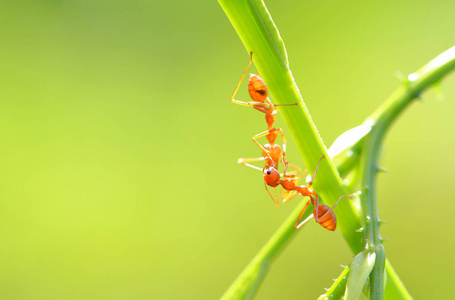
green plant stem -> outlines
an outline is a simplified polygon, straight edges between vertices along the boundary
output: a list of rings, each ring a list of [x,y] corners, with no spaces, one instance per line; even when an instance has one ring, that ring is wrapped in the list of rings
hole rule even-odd
[[[363,157],[363,172],[364,176],[363,185],[366,189],[363,205],[367,207],[368,217],[364,219],[369,228],[364,231],[366,236],[366,247],[375,248],[380,245],[377,254],[384,255],[379,229],[380,223],[376,205],[375,192],[375,176],[378,169],[377,164],[378,150],[387,130],[405,109],[417,97],[425,90],[437,83],[455,69],[455,47],[452,47],[434,59],[420,70],[408,76],[400,88],[391,95],[386,102],[373,113],[364,124],[371,127],[366,137],[362,136],[352,146],[336,157],[337,166],[343,166],[343,173],[348,173],[356,164],[347,164],[348,161],[352,161],[352,157],[345,154],[349,152],[355,153],[355,157],[367,153]],[[387,273],[387,285],[384,295],[386,299],[412,299],[388,260],[385,259],[385,269]],[[381,297],[383,285],[383,262],[379,261],[378,265],[371,275],[370,283],[375,292],[370,298]],[[341,288],[337,285],[331,288],[329,293],[324,294],[330,299],[337,299]]]
[[[271,264],[295,235],[296,231],[294,225],[305,203],[303,201],[286,220],[264,246],[238,277],[222,297],[221,299],[251,299],[257,290]],[[306,212],[305,217],[309,215],[311,211]]]
[[[376,252],[376,262],[370,277],[370,299],[382,299],[384,291],[385,252],[380,234],[380,221],[378,213],[376,198],[376,175],[379,169],[378,164],[378,159],[382,142],[387,131],[398,117],[413,100],[420,96],[421,92],[440,81],[443,76],[444,76],[455,68],[455,46],[436,58],[419,71],[408,76],[407,80],[401,86],[366,122],[373,124],[370,132],[363,144],[364,148],[361,160],[361,168],[362,174],[361,183],[362,189],[361,202],[364,213],[365,248],[372,249]]]
[[[348,275],[350,270],[349,266],[346,266],[338,277],[338,278],[334,280],[334,282],[330,288],[325,291],[327,292],[323,294],[317,299],[320,300],[325,300],[329,299],[334,300],[340,299],[344,296],[344,292],[346,285]]]
[[[375,263],[370,275],[370,299],[382,299],[385,286],[383,278],[385,267],[385,252],[380,235],[380,223],[376,200],[376,185],[377,161],[382,141],[376,137],[378,132],[376,125],[375,125],[364,143],[364,155],[362,156],[361,165],[362,172],[361,183],[362,188],[361,201],[362,210],[364,213],[364,217],[365,249],[375,252],[376,256]]]
[[[413,299],[412,297],[406,289],[399,277],[390,263],[386,258],[386,263],[387,285],[385,291],[385,299],[398,299],[409,300]]]

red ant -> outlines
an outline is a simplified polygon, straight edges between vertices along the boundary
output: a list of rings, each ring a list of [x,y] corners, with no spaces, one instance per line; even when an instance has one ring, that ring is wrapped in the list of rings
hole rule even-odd
[[[311,180],[307,185],[297,186],[296,183],[299,182],[303,174],[295,179],[295,175],[287,175],[288,178],[282,180],[279,172],[273,167],[267,167],[264,171],[264,181],[270,186],[274,187],[281,185],[283,189],[287,191],[283,200],[284,204],[299,194],[303,196],[309,196],[310,198],[303,208],[297,221],[295,224],[294,228],[298,229],[310,220],[314,216],[316,223],[318,223],[325,228],[332,231],[336,230],[336,216],[333,209],[343,197],[353,197],[345,195],[341,196],[335,204],[331,207],[324,204],[319,204],[319,196],[315,191],[310,189],[312,185],[320,163],[325,156],[322,156],[318,163]],[[310,202],[315,206],[313,213],[308,218],[301,222],[300,221]],[[289,194],[293,191],[297,191],[292,195]]]
[[[261,112],[265,113],[265,118],[269,129],[252,137],[253,141],[262,149],[263,156],[259,158],[255,158],[239,159],[239,163],[253,168],[257,168],[247,163],[249,162],[265,160],[264,170],[268,166],[273,166],[277,169],[281,154],[281,147],[275,143],[278,133],[281,135],[283,143],[282,159],[285,166],[284,174],[289,164],[285,158],[286,148],[286,141],[284,133],[282,129],[273,127],[277,112],[276,106],[286,106],[297,105],[297,103],[291,104],[281,104],[283,105],[272,104],[268,97],[268,90],[263,80],[258,75],[252,74],[249,79],[248,86],[249,93],[254,102],[244,102],[236,100],[234,98],[244,78],[247,71],[252,64],[253,52],[250,52],[250,61],[241,78],[231,98],[232,102],[240,105],[252,107]],[[263,146],[257,141],[257,139],[265,136],[270,143]],[[277,207],[278,203],[274,201]]]
[[[281,176],[276,169],[275,167],[267,165],[267,162],[263,169],[260,168],[253,165],[248,164],[247,162],[264,160],[267,159],[264,154],[264,157],[256,158],[242,158],[238,159],[238,163],[258,170],[264,172],[269,169],[273,169],[276,173],[278,173],[278,176]],[[297,166],[284,161],[283,162],[285,165],[285,171],[289,165],[290,166],[295,170],[282,175],[286,178],[295,178],[296,175],[292,173],[298,173],[302,170]],[[265,180],[265,176],[264,178],[264,185],[266,190],[274,202],[277,207],[279,207],[279,204],[278,197],[275,189],[275,197],[271,194],[267,187],[267,185],[271,185]],[[271,184],[272,187],[276,187],[276,185],[272,186]],[[305,170],[303,174],[302,175],[307,171]],[[288,201],[283,201],[284,203]],[[293,199],[294,195],[292,195]]]

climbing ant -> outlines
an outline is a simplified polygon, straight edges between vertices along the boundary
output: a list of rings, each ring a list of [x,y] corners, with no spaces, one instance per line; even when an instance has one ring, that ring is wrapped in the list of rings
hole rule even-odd
[[[252,64],[253,52],[250,52],[250,61],[234,91],[231,97],[231,102],[241,105],[251,107],[265,114],[265,118],[268,126],[268,130],[251,137],[257,146],[261,148],[264,156],[256,158],[239,159],[239,163],[249,167],[257,168],[247,163],[250,162],[265,160],[264,170],[268,166],[272,166],[278,169],[278,164],[281,156],[282,156],[285,167],[284,173],[286,173],[288,163],[285,156],[286,150],[286,139],[282,129],[273,127],[277,112],[276,106],[288,106],[297,105],[297,103],[291,104],[272,104],[268,97],[268,90],[263,80],[258,76],[260,75],[251,74],[248,83],[249,94],[254,102],[246,102],[235,100],[234,98],[244,78],[247,71]],[[279,133],[281,135],[283,143],[282,154],[280,146],[274,143]],[[270,143],[263,146],[257,141],[257,139],[265,136]]]

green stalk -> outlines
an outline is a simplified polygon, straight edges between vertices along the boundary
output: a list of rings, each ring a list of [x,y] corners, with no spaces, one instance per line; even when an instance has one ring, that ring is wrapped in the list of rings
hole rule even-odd
[[[350,271],[349,266],[346,266],[338,277],[338,278],[334,280],[334,282],[330,288],[325,291],[327,292],[323,294],[316,300],[325,300],[329,299],[334,300],[342,299],[346,286],[347,279],[349,272]]]
[[[384,296],[385,299],[395,299],[412,300],[413,298],[412,297],[406,289],[399,277],[390,263],[386,258],[386,265],[387,283]]]
[[[376,195],[376,175],[379,169],[378,160],[381,146],[385,135],[387,131],[393,123],[409,104],[415,99],[420,96],[421,92],[439,82],[443,76],[444,76],[455,68],[455,47],[452,48],[443,53],[433,60],[419,71],[408,76],[407,80],[401,86],[366,122],[372,124],[370,132],[363,144],[363,154],[361,160],[361,169],[362,173],[361,184],[363,192],[361,196],[362,211],[364,211],[365,237],[365,248],[370,249],[376,252],[376,262],[370,277],[370,299],[383,299],[385,285],[384,281],[385,259],[385,252],[380,234],[380,221],[377,208]]]
[[[402,86],[389,97],[387,101],[373,113],[361,127],[370,127],[366,135],[364,130],[356,130],[344,140],[352,140],[352,137],[357,138],[357,142],[350,142],[344,150],[335,159],[337,166],[343,167],[343,173],[348,173],[356,164],[347,164],[353,157],[357,157],[363,154],[363,185],[367,191],[362,200],[369,213],[364,216],[368,228],[365,232],[367,242],[366,247],[375,249],[379,244],[379,255],[383,255],[383,249],[379,229],[380,223],[377,211],[375,193],[375,174],[378,169],[377,164],[378,149],[387,130],[405,109],[417,97],[425,90],[436,84],[449,73],[455,69],[455,47],[452,47],[434,59],[420,70],[408,76]],[[387,275],[387,284],[384,295],[385,299],[412,299],[388,260],[385,260],[385,268]],[[370,283],[375,294],[370,297],[380,297],[383,285],[383,262],[379,262],[380,264],[372,274]],[[333,285],[325,295],[323,299],[339,299],[345,286]],[[372,184],[374,189],[369,188],[367,183]],[[350,156],[346,154],[350,152],[355,154]],[[343,138],[338,142],[343,143]]]
[[[269,268],[278,255],[290,241],[296,232],[294,225],[305,203],[303,201],[286,220],[264,246],[238,277],[222,297],[222,299],[251,299],[261,283]],[[309,209],[305,216],[306,218],[311,212]]]

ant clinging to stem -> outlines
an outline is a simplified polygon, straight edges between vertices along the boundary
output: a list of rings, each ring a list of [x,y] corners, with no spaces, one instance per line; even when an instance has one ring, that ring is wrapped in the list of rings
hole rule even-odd
[[[262,157],[256,158],[245,158],[239,159],[239,163],[249,167],[261,170],[257,167],[250,164],[248,162],[260,161],[265,160],[265,164],[263,170],[268,167],[273,167],[277,169],[281,157],[284,164],[284,175],[289,165],[286,159],[286,139],[283,131],[281,128],[273,127],[277,113],[276,106],[292,106],[298,103],[277,105],[272,103],[268,97],[268,90],[263,80],[259,75],[251,74],[248,83],[248,90],[253,102],[246,102],[235,100],[234,98],[244,78],[247,71],[252,64],[253,52],[250,52],[250,61],[234,91],[231,98],[231,102],[244,106],[249,106],[265,114],[265,117],[267,125],[267,130],[252,137],[255,144],[262,149]],[[263,146],[257,141],[257,139],[265,136],[270,143]],[[283,144],[282,148],[274,142],[279,134],[281,135]],[[269,193],[277,207],[279,205],[278,200],[277,200]],[[298,167],[291,165],[299,172],[301,171]]]

